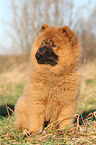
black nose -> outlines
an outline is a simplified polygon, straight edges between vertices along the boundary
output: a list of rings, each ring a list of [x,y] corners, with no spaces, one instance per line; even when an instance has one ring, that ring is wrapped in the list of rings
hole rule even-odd
[[[45,51],[45,47],[39,47],[39,52],[41,52]]]

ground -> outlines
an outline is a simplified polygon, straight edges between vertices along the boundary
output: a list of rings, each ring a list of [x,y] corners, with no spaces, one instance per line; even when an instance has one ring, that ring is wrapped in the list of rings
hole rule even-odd
[[[86,64],[82,64],[80,68],[82,73],[81,90],[80,96],[78,100],[77,109],[76,115],[74,116],[78,119],[75,119],[75,125],[73,126],[67,127],[67,126],[62,130],[58,130],[54,129],[54,123],[50,125],[44,129],[40,129],[40,131],[36,133],[29,136],[27,135],[29,134],[23,135],[25,134],[22,130],[18,131],[14,128],[14,106],[17,100],[22,93],[26,80],[28,72],[28,63],[26,62],[22,64],[19,61],[19,64],[15,64],[11,66],[7,66],[6,65],[7,69],[2,67],[2,72],[0,68],[0,145],[9,144],[76,144],[96,144],[96,60],[93,61]]]

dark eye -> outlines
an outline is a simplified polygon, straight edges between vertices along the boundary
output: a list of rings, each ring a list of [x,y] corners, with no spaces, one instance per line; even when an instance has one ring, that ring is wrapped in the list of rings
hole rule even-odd
[[[53,42],[52,47],[57,47]]]
[[[51,44],[51,47],[57,47],[52,40],[50,40]]]

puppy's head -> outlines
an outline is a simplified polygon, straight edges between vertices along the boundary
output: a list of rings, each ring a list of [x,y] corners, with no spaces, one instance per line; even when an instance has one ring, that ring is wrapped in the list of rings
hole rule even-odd
[[[58,27],[58,28],[50,26],[50,27],[45,24],[43,24],[40,30],[40,32],[35,41],[32,48],[31,56],[32,56],[31,58],[33,66],[33,68],[34,68],[39,71],[45,71],[50,72],[55,74],[59,74],[63,72],[63,73],[67,73],[77,68],[80,57],[80,47],[79,47],[77,38],[75,34],[66,26],[62,27]]]

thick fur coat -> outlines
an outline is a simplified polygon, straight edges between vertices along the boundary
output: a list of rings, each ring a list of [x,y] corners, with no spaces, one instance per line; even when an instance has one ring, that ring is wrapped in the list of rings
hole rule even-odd
[[[77,99],[79,94],[80,77],[80,73],[78,70],[79,63],[80,59],[81,50],[79,46],[77,38],[73,32],[67,26],[61,27],[55,28],[57,27],[48,26],[44,23],[41,28],[40,32],[37,37],[33,44],[30,59],[30,71],[27,83],[24,89],[24,91],[21,97],[19,98],[15,107],[15,124],[16,128],[21,129],[28,129],[30,133],[37,131],[46,123],[51,123],[57,120],[57,121],[59,125],[57,126],[61,129],[66,125],[70,125],[73,121],[73,117],[75,113]]]

